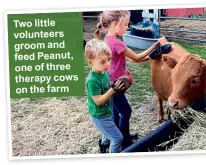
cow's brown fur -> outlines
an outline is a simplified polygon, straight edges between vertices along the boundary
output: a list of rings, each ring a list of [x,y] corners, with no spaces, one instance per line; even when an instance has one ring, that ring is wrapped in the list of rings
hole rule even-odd
[[[152,85],[158,97],[158,101],[159,105],[158,110],[158,120],[162,122],[164,114],[163,109],[163,103],[162,105],[163,100],[168,101],[169,106],[176,109],[180,109],[184,108],[192,103],[197,99],[204,97],[206,94],[206,60],[201,59],[200,56],[191,54],[180,46],[178,44],[170,42],[172,46],[172,50],[169,54],[164,54],[161,59],[150,60],[151,67],[151,71]],[[166,39],[165,40],[161,40],[161,44],[168,43]]]

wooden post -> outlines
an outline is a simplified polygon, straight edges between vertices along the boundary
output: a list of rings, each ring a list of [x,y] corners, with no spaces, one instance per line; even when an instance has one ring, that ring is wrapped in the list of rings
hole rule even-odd
[[[159,10],[158,9],[154,9],[153,12],[154,13],[149,13],[149,9],[145,9],[145,11],[144,9],[142,13],[143,21],[143,22],[150,21],[150,17],[151,18],[153,19],[153,23],[154,23],[158,24],[159,12]]]
[[[149,13],[149,9],[145,9],[145,11],[144,9],[142,13],[143,21],[143,22],[150,21]]]
[[[153,21],[152,22],[158,25],[159,25],[160,10],[158,9],[153,9],[153,13],[149,13],[149,9],[145,9],[145,11],[144,9],[142,13],[143,21],[143,22],[150,21],[150,19],[151,17]],[[159,36],[160,32],[158,27],[158,32],[157,32]]]

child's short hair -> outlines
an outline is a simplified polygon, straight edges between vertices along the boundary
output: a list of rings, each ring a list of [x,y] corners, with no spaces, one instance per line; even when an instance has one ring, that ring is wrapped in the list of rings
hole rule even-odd
[[[85,47],[85,51],[84,53],[87,58],[88,59],[92,59],[96,57],[98,57],[102,55],[106,55],[111,56],[111,52],[109,47],[108,46],[104,41],[97,39],[91,39],[91,40],[87,42]]]

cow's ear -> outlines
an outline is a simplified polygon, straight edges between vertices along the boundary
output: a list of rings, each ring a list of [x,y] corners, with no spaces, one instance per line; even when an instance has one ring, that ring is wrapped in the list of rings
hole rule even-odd
[[[162,55],[162,59],[167,65],[168,66],[171,68],[174,68],[176,66],[177,62],[175,59],[169,56],[165,56],[167,55],[163,56]]]

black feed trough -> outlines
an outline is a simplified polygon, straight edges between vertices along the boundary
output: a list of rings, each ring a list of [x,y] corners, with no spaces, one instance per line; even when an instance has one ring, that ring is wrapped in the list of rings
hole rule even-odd
[[[187,129],[190,125],[192,123],[192,119],[188,120],[187,122],[184,120],[179,118],[175,123],[171,119],[167,121],[161,126],[147,135],[142,138],[132,145],[122,151],[121,153],[136,152],[147,152],[164,151],[169,148],[175,143],[179,140],[178,139],[177,137],[180,137],[183,133],[183,129],[181,128]],[[171,141],[168,143],[166,144],[168,145],[159,145],[165,142],[168,142],[170,139]],[[173,139],[176,138],[176,140],[171,140],[171,139]]]

